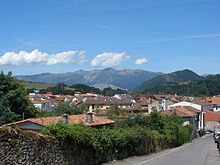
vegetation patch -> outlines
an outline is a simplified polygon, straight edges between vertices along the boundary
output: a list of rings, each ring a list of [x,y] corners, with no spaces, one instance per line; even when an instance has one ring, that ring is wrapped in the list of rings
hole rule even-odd
[[[126,119],[121,120],[117,121],[113,129],[109,129],[105,128],[101,129],[92,128],[81,125],[66,125],[62,123],[55,124],[50,126],[41,132],[46,135],[51,135],[56,137],[60,139],[69,145],[72,145],[75,150],[80,150],[83,152],[90,151],[93,156],[94,164],[99,164],[113,160],[118,159],[122,159],[130,156],[139,155],[149,154],[155,152],[165,149],[179,146],[185,143],[190,141],[190,137],[192,129],[190,126],[182,126],[182,119],[174,115],[168,117],[164,117],[160,116],[158,112],[152,112],[149,116],[135,115],[131,115]],[[102,154],[100,157],[100,152]]]

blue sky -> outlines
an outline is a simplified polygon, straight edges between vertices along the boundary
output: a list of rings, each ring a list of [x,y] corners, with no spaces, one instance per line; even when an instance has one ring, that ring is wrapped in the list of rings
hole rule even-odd
[[[23,74],[32,74],[46,72],[51,72],[55,73],[75,71],[81,69],[87,70],[94,69],[102,69],[108,67],[112,67],[118,69],[140,69],[152,71],[158,71],[166,73],[187,68],[192,70],[200,74],[211,73],[220,73],[220,0],[0,0],[0,70],[6,71],[12,71],[14,75]]]

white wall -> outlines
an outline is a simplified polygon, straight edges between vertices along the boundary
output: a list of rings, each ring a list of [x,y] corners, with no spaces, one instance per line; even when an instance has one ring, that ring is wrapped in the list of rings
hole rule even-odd
[[[44,110],[45,111],[50,110],[55,107],[50,103],[42,103],[40,104],[34,104],[34,106],[40,110]]]
[[[172,105],[170,105],[169,104],[168,109],[174,108],[178,106],[188,106],[192,107],[201,111],[202,110],[202,106],[197,104],[191,103],[192,102],[181,101],[183,102],[176,103]]]

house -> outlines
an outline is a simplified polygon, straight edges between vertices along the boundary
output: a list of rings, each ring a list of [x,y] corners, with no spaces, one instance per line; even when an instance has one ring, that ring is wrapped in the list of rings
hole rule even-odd
[[[220,130],[219,126],[220,122],[220,113],[208,111],[206,111],[205,114],[205,130],[214,130],[218,129]]]
[[[41,118],[31,118],[23,120],[8,124],[4,125],[5,127],[16,125],[16,127],[21,128],[19,129],[25,130],[40,131],[44,128],[49,126],[50,125],[55,124],[59,122],[63,122],[67,124],[82,124],[89,127],[94,127],[98,128],[103,127],[111,127],[114,123],[114,121],[109,119],[98,117],[97,117],[92,114],[84,115],[86,114],[78,115],[68,115],[64,114],[63,116],[56,116]]]
[[[174,103],[174,102],[167,98],[164,98],[164,100],[163,98],[161,102],[162,110],[168,110],[168,106],[171,105],[175,104]]]
[[[93,112],[97,110],[102,111],[106,111],[112,106],[118,106],[120,108],[125,109],[132,106],[133,102],[134,104],[133,100],[125,95],[117,95],[112,97],[97,95],[98,96],[82,97],[77,99],[74,99],[72,103],[69,104],[73,105],[77,105],[80,106],[80,103],[83,104],[87,105],[90,112]]]
[[[187,106],[179,106],[177,107],[176,107],[172,109],[164,111],[161,112],[161,115],[167,116],[168,114],[168,116],[173,114],[177,114],[176,115],[181,117],[183,119],[184,125],[188,125],[190,124],[194,126],[196,130],[199,130],[204,128],[204,116],[203,118],[204,113],[201,111],[197,109]]]
[[[178,103],[176,103],[172,105],[168,106],[168,109],[170,109],[178,107],[190,107],[194,109],[198,110],[202,113],[200,113],[198,121],[199,121],[198,129],[204,129],[204,111],[208,109],[209,109],[210,105],[209,103],[201,101],[195,101],[195,100],[191,102],[187,101],[183,101]]]
[[[152,100],[151,103],[148,104],[148,113],[151,113],[152,112],[154,108],[158,111],[162,111],[163,109],[160,103],[160,101],[154,100]]]
[[[149,100],[145,99],[140,99],[136,101],[137,104],[143,108],[146,108],[147,109],[150,102]]]
[[[39,110],[48,111],[52,110],[55,106],[56,104],[57,106],[55,99],[51,98],[46,95],[34,93],[29,93],[29,98],[32,104]]]
[[[148,114],[148,108],[146,107],[144,107],[137,103],[133,103],[131,106],[126,108],[127,113],[128,112],[139,113]]]
[[[53,109],[54,107],[54,105],[52,101],[48,100],[31,100],[31,102],[37,109],[45,111],[49,111]]]
[[[220,96],[214,96],[212,97],[205,97],[205,100],[210,103],[213,104],[213,111],[216,112],[220,112]]]
[[[204,100],[198,99],[196,100],[192,100],[182,101],[168,106],[168,110],[169,109],[179,106],[188,106],[192,107],[201,111],[212,110],[213,106],[212,104]]]

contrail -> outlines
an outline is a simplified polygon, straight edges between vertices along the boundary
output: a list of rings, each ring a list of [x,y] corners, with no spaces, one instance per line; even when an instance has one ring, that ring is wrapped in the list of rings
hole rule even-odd
[[[140,42],[143,43],[149,44],[154,43],[160,43],[174,41],[190,40],[195,39],[207,38],[220,37],[220,33],[215,33],[211,34],[206,34],[198,35],[186,36],[174,38],[168,38],[164,39],[152,40]]]

